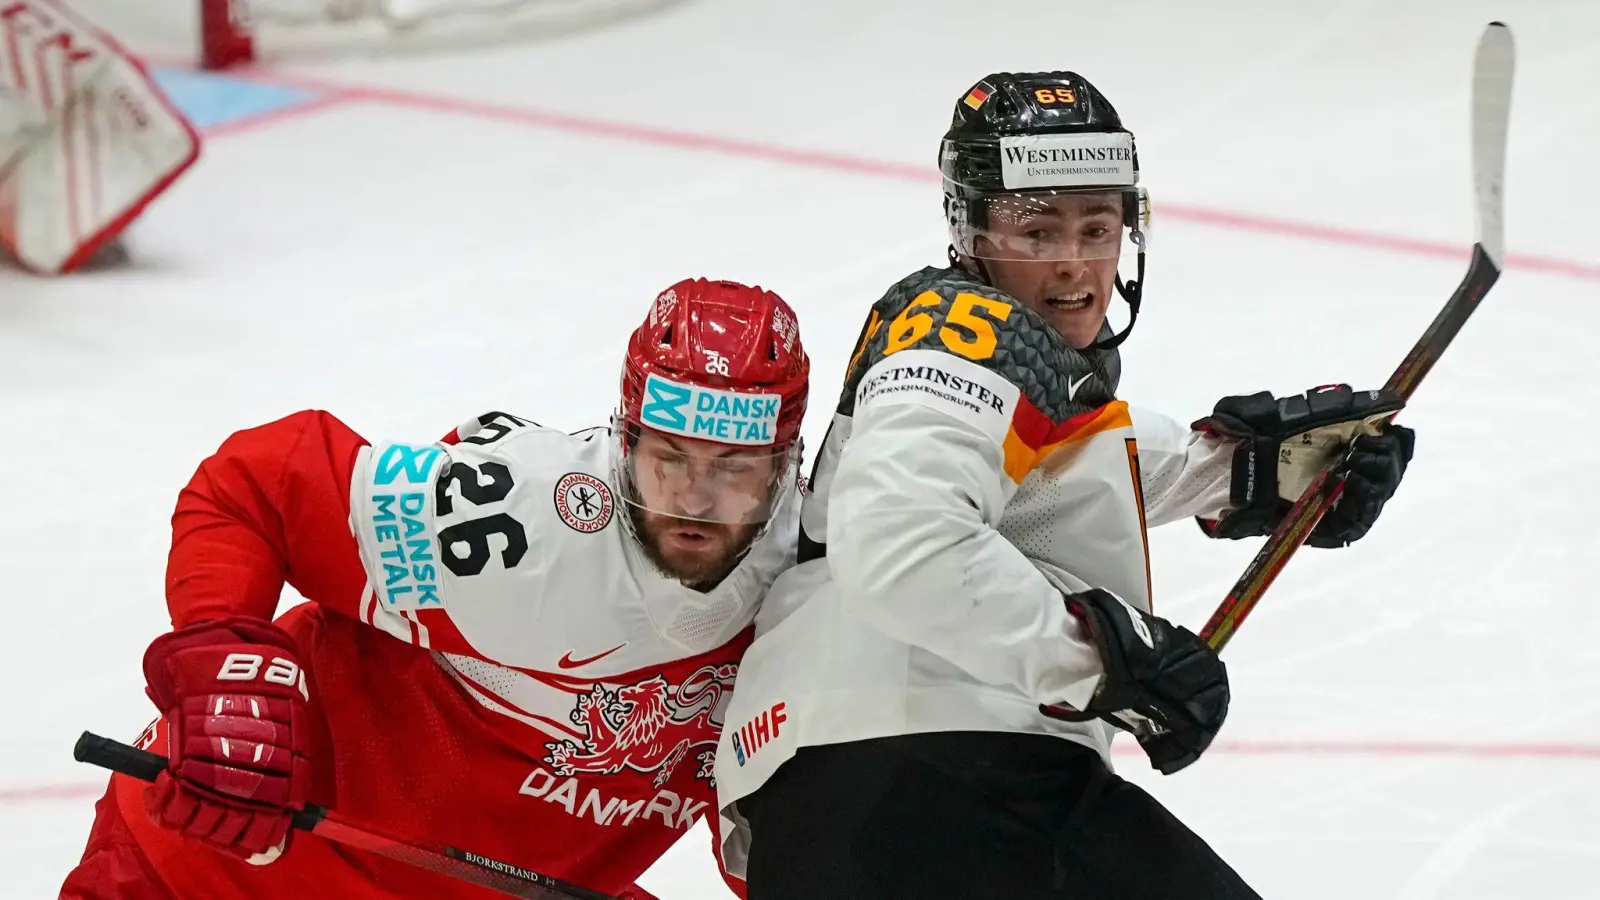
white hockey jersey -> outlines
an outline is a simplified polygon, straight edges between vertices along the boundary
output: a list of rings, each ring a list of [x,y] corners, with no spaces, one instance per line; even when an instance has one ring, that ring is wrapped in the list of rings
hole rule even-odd
[[[669,763],[655,752],[686,739],[705,763],[723,713],[745,631],[772,580],[794,561],[798,503],[795,486],[785,487],[768,527],[735,570],[713,589],[701,593],[659,572],[622,525],[627,512],[612,476],[613,434],[603,427],[571,435],[495,413],[462,427],[458,444],[379,443],[360,451],[352,480],[351,519],[372,590],[361,607],[361,620],[437,652],[440,662],[483,706],[543,731],[553,741],[547,766],[556,777],[583,771],[586,760],[602,771],[626,766],[647,774]],[[598,684],[619,699],[605,711],[608,725],[653,734],[656,740],[632,749],[636,758],[587,760],[605,750],[596,734],[571,727],[582,720],[577,687]],[[630,686],[644,689],[652,679],[664,682],[663,721],[627,721],[647,714],[642,704],[626,702]]]
[[[872,309],[802,511],[801,563],[776,581],[757,620],[757,638],[747,652],[716,760],[724,859],[731,873],[742,874],[749,836],[736,803],[757,788],[799,747],[929,731],[974,730],[1055,734],[1108,755],[1112,729],[1100,722],[1070,723],[1043,716],[1039,704],[1085,705],[1103,673],[1097,654],[1066,610],[1061,594],[1099,586],[1147,610],[1151,604],[1145,527],[1226,508],[1232,450],[1157,414],[1133,410],[1115,398],[1115,354],[1081,355],[1028,308],[949,269],[925,269],[897,285]]]

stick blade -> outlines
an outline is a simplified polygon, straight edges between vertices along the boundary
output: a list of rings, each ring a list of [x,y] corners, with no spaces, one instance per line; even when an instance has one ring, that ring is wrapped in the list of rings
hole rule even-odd
[[[1510,104],[1515,58],[1515,46],[1510,29],[1502,22],[1492,22],[1485,29],[1480,39],[1474,59],[1472,109],[1472,153],[1478,241],[1496,269],[1504,269],[1504,236],[1503,191]]]

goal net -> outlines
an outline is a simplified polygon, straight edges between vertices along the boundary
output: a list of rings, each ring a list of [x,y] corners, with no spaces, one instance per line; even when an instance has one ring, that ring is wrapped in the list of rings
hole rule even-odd
[[[673,5],[682,0],[200,0],[201,63],[207,68],[222,69],[264,58],[301,58],[339,54],[382,55],[411,52],[442,51],[566,35]]]

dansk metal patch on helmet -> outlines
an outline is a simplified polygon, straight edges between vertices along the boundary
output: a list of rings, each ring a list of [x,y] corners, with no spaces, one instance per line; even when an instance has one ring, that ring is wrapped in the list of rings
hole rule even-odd
[[[776,394],[737,392],[677,382],[652,373],[647,378],[639,415],[641,424],[660,431],[695,439],[748,446],[771,445],[774,441],[782,407],[782,397]]]

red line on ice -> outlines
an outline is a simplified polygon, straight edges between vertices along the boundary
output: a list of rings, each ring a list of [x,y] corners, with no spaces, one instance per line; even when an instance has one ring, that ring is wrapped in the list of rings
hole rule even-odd
[[[106,782],[87,783],[4,788],[0,788],[0,805],[13,805],[34,802],[87,799],[98,797],[106,792]]]
[[[1600,744],[1546,742],[1542,743],[1481,743],[1438,741],[1377,740],[1260,739],[1250,740],[1218,741],[1209,751],[1210,756],[1373,757],[1397,760],[1407,758],[1557,761],[1561,760],[1600,761]],[[68,800],[86,800],[98,797],[105,792],[105,781],[68,784],[0,788],[0,806]],[[1131,741],[1118,741],[1113,752],[1120,756],[1139,756],[1142,752]]]
[[[676,129],[628,123],[463,98],[432,95],[404,90],[350,85],[278,72],[245,70],[229,76],[269,84],[299,88],[325,95],[321,100],[212,129],[209,134],[235,134],[348,102],[367,102],[468,117],[653,146],[703,152],[782,165],[914,183],[936,183],[940,175],[929,165],[885,161]],[[1157,213],[1164,218],[1226,229],[1417,256],[1465,261],[1471,249],[1464,244],[1425,240],[1162,201]],[[1600,264],[1528,254],[1508,253],[1507,268],[1600,282]]]

